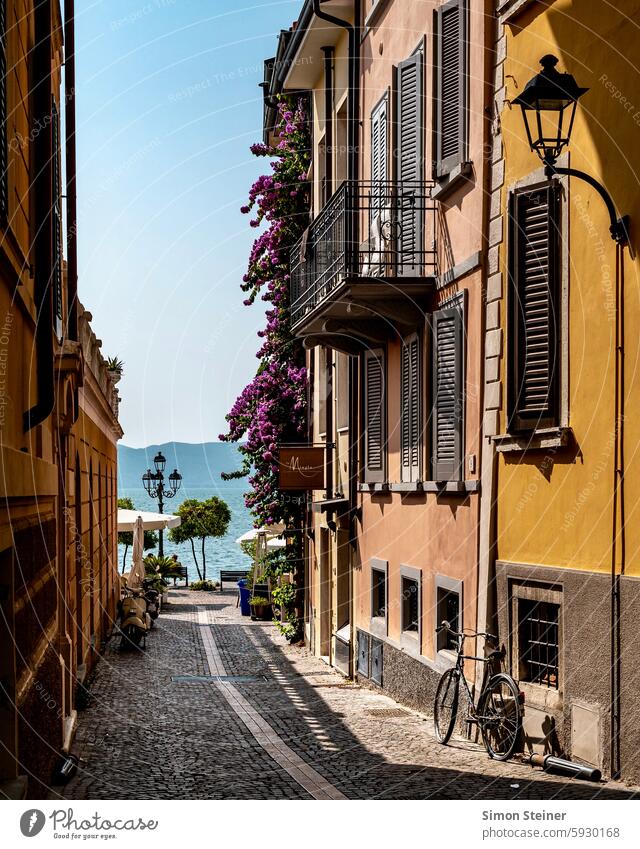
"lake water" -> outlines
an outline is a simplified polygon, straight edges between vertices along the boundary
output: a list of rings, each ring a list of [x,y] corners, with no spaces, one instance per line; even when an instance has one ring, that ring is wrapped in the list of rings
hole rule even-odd
[[[221,569],[250,569],[251,562],[234,540],[253,527],[250,513],[244,504],[243,493],[249,488],[246,480],[224,482],[206,487],[183,487],[174,498],[165,501],[164,513],[175,513],[177,508],[186,498],[205,499],[215,495],[225,500],[231,510],[231,518],[227,534],[221,538],[208,538],[206,543],[207,579],[218,580]],[[177,545],[169,541],[169,531],[164,532],[164,552],[167,557],[175,553],[182,564],[188,568],[190,582],[199,579],[194,563],[190,542]],[[142,487],[119,489],[118,497],[131,497],[137,509],[144,511],[157,512],[157,501],[152,500]],[[124,546],[119,545],[119,568],[121,572]],[[200,540],[195,540],[196,553],[200,562]],[[131,566],[131,546],[127,553],[127,571]],[[157,549],[146,553],[157,554]]]

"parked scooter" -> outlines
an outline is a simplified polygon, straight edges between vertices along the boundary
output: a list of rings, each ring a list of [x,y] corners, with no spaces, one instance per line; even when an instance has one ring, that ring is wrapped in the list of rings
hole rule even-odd
[[[152,582],[148,580],[143,580],[143,587],[144,595],[147,605],[147,613],[149,614],[151,622],[151,627],[153,627],[155,621],[159,616],[161,608],[161,602],[160,593],[153,587]]]
[[[120,604],[120,628],[122,635],[121,648],[140,648],[141,642],[144,649],[146,649],[146,635],[151,626],[151,618],[147,610],[147,601],[143,590],[133,590],[129,589]]]

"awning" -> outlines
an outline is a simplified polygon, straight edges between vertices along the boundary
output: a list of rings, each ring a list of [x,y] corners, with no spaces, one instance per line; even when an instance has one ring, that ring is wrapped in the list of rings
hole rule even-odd
[[[133,532],[137,518],[141,517],[144,530],[163,530],[178,527],[181,523],[181,518],[177,515],[146,512],[119,508],[117,515],[117,532]]]

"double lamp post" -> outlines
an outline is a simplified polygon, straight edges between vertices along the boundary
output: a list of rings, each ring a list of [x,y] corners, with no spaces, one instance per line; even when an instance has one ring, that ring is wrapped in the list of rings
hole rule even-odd
[[[166,466],[166,459],[160,451],[154,458],[155,473],[149,469],[143,474],[142,479],[145,490],[152,499],[157,499],[159,509],[159,513],[163,514],[164,502],[164,498],[169,499],[174,497],[180,488],[182,480],[182,476],[176,469],[168,476],[169,488],[165,488],[165,478],[164,473]],[[159,556],[164,557],[163,540],[163,529],[159,530]]]

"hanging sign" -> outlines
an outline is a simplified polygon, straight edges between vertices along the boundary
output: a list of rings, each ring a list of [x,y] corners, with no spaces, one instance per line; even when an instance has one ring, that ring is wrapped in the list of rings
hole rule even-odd
[[[284,490],[314,490],[325,489],[325,451],[323,447],[302,445],[281,447],[279,453],[279,489]]]

